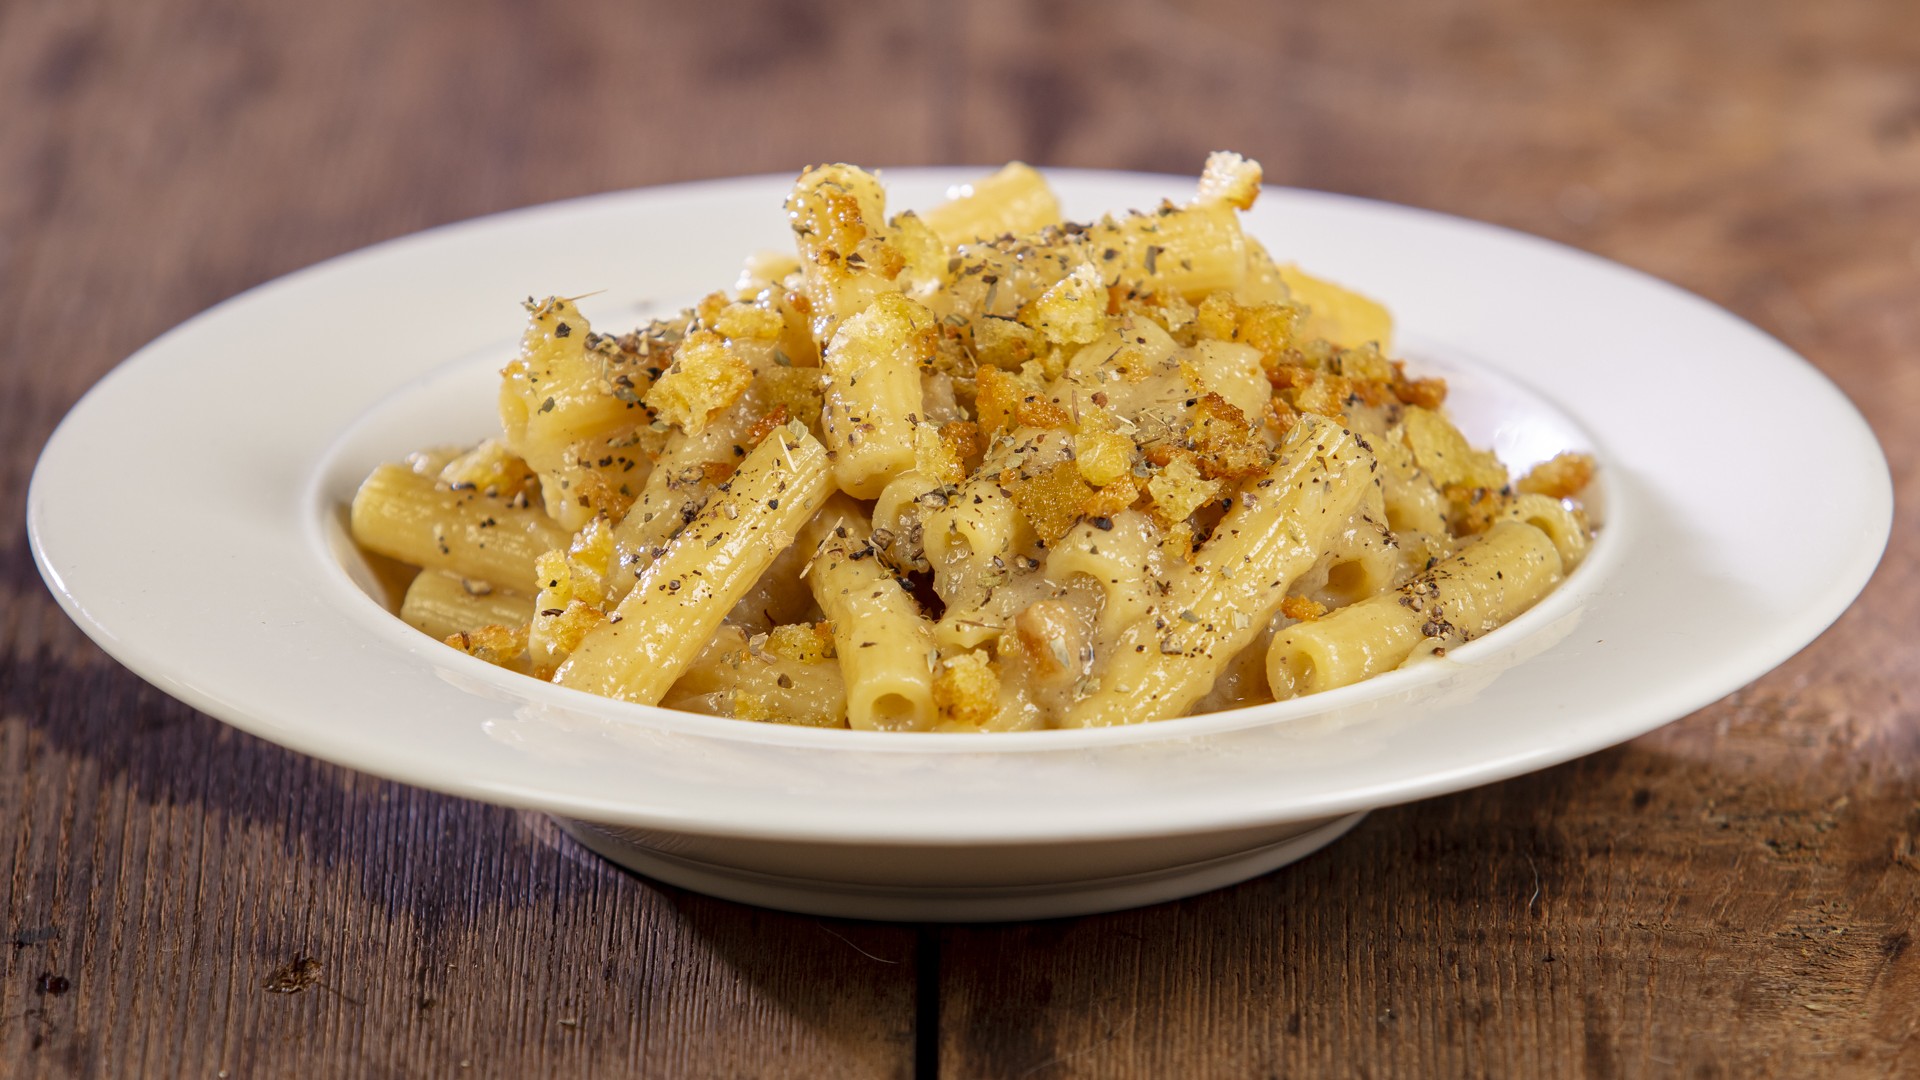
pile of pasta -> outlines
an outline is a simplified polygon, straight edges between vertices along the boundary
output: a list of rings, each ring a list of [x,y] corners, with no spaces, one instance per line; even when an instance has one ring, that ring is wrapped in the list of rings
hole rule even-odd
[[[796,252],[752,257],[735,287],[624,335],[596,333],[570,299],[529,300],[525,340],[502,374],[501,436],[470,448],[428,451],[375,470],[351,504],[352,534],[363,548],[421,569],[406,590],[401,617],[454,648],[533,677],[624,700],[757,721],[881,730],[1000,731],[1127,724],[1288,698],[1349,684],[1475,639],[1531,606],[1579,562],[1593,535],[1577,497],[1594,473],[1590,457],[1565,453],[1514,481],[1493,453],[1473,447],[1444,414],[1445,383],[1413,376],[1390,354],[1392,323],[1378,303],[1275,261],[1240,225],[1262,180],[1257,163],[1223,152],[1210,157],[1191,201],[1072,225],[1038,172],[1014,163],[929,210],[889,215],[878,177],[840,163],[806,170],[786,202]]]

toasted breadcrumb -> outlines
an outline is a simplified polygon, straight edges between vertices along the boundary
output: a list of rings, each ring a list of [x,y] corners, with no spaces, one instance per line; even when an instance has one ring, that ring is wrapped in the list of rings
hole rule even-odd
[[[1517,482],[1516,489],[1523,494],[1539,494],[1558,499],[1570,498],[1579,494],[1590,483],[1596,468],[1592,455],[1575,452],[1565,452],[1536,466]]]
[[[1094,491],[1082,505],[1082,514],[1089,518],[1111,518],[1129,508],[1139,499],[1142,489],[1138,480],[1129,474],[1125,474]]]
[[[729,339],[771,341],[780,338],[787,325],[781,313],[769,307],[753,303],[734,302],[727,305],[718,312],[710,324],[714,330]]]
[[[784,624],[774,627],[768,634],[764,648],[766,652],[784,659],[806,663],[820,663],[835,657],[833,638],[830,627],[824,622],[812,623]]]
[[[1309,598],[1297,595],[1289,595],[1283,600],[1280,610],[1285,617],[1301,621],[1309,621],[1325,615],[1328,609],[1324,604]]]
[[[940,436],[950,453],[969,470],[976,466],[984,448],[981,443],[979,424],[965,420],[954,420],[940,425]]]
[[[1403,403],[1437,411],[1444,403],[1447,393],[1447,385],[1444,379],[1437,377],[1410,379],[1406,376],[1404,363],[1396,361],[1392,364],[1394,375],[1391,386],[1392,393]]]
[[[650,389],[645,399],[647,405],[665,422],[679,426],[689,434],[699,434],[715,418],[736,402],[752,382],[753,372],[749,365],[729,347],[721,335],[712,331],[697,331],[687,335],[676,352],[673,364]]]
[[[566,561],[574,597],[595,605],[604,604],[607,600],[606,582],[613,568],[616,553],[609,519],[597,516],[575,536],[567,554]]]
[[[511,627],[495,624],[490,624],[470,631],[463,631],[450,635],[443,640],[445,644],[489,663],[501,666],[507,666],[526,652],[528,630],[524,627]]]
[[[473,490],[490,497],[510,498],[523,493],[530,499],[538,497],[539,485],[537,477],[524,460],[510,452],[502,440],[488,439],[472,450],[453,458],[439,471],[438,480],[454,490]]]
[[[1074,462],[1060,461],[1036,477],[1026,478],[1012,471],[1001,474],[1001,483],[1011,491],[1014,503],[1044,543],[1051,544],[1067,533],[1082,515],[1082,509],[1092,491],[1082,479]]]
[[[1269,301],[1242,305],[1226,292],[1216,292],[1203,299],[1196,314],[1195,325],[1199,336],[1208,339],[1243,343],[1258,350],[1271,379],[1274,368],[1288,361],[1289,354],[1296,349],[1303,312],[1297,305]]]
[[[605,621],[607,616],[604,612],[582,600],[570,602],[561,615],[552,617],[544,632],[552,641],[556,650],[563,654],[571,654],[585,635]]]
[[[1196,203],[1225,202],[1241,210],[1249,209],[1255,204],[1264,174],[1261,165],[1230,151],[1216,151],[1207,158],[1199,184]]]
[[[818,438],[824,391],[823,371],[817,367],[775,367],[764,371],[759,376],[765,401],[771,406],[785,409],[789,418],[797,418],[805,422],[811,432]]]
[[[1337,419],[1344,416],[1350,404],[1362,400],[1357,392],[1357,384],[1342,376],[1293,368],[1295,384],[1292,404],[1298,411]]]
[[[770,411],[762,415],[746,433],[742,444],[749,448],[756,447],[772,432],[786,425],[789,420],[789,413],[785,404],[778,404]]]
[[[978,374],[976,399],[977,421],[982,431],[990,434],[1008,427],[1014,420],[1015,409],[1029,390],[1027,384],[1017,376],[995,367],[982,367]]]
[[[923,423],[916,426],[913,434],[916,471],[941,484],[957,484],[964,480],[967,472],[964,458],[957,453],[954,441],[944,438],[941,430],[931,424]]]
[[[1375,384],[1380,388],[1390,388],[1399,374],[1391,363],[1381,352],[1377,344],[1368,342],[1354,348],[1336,348],[1328,359],[1328,369],[1357,383],[1364,384]]]
[[[1457,535],[1470,536],[1482,534],[1497,521],[1512,501],[1504,491],[1481,486],[1477,487],[1460,484],[1449,484],[1442,490],[1449,504],[1448,518],[1450,527]]]
[[[1014,319],[983,314],[972,321],[972,336],[975,355],[981,365],[1015,370],[1044,353],[1046,346],[1044,336],[1037,330]]]
[[[1170,455],[1166,466],[1148,481],[1147,490],[1152,503],[1150,509],[1153,517],[1165,530],[1183,522],[1203,505],[1219,497],[1223,488],[1221,482],[1204,477],[1197,456],[1189,451],[1177,450]]]
[[[1280,397],[1276,396],[1269,401],[1269,421],[1276,434],[1283,436],[1299,421],[1300,413]]]
[[[1191,563],[1194,558],[1194,541],[1195,535],[1191,525],[1183,520],[1165,529],[1161,543],[1162,552],[1168,557]]]
[[[942,722],[981,729],[991,723],[998,711],[1000,680],[986,655],[978,650],[958,654],[944,659],[933,681],[932,694],[936,710]]]
[[[1035,391],[1025,391],[1014,407],[1014,419],[1021,426],[1026,427],[1064,430],[1073,427],[1071,413]]]
[[[581,550],[583,558],[577,562],[566,552],[555,550],[542,555],[536,562],[538,592],[535,604],[535,614],[528,632],[528,651],[536,666],[555,665],[571,653],[586,634],[606,619],[606,615],[593,598],[603,595],[604,568],[596,576],[591,561],[605,557],[604,567],[610,570],[612,550],[609,530],[589,538]]]
[[[945,287],[948,282],[948,250],[937,234],[914,212],[908,211],[895,216],[889,224],[889,242],[900,255],[904,264],[904,273],[916,295]]]
[[[1083,431],[1074,438],[1075,461],[1081,476],[1086,482],[1097,487],[1105,487],[1130,475],[1136,450],[1133,440],[1118,432]]]
[[[1269,452],[1257,432],[1239,409],[1217,394],[1209,392],[1202,395],[1195,403],[1189,437],[1193,449],[1198,456],[1201,473],[1212,479],[1240,480],[1263,473],[1270,463]]]
[[[1053,343],[1063,345],[1086,344],[1094,341],[1107,331],[1108,292],[1097,268],[1090,263],[1083,263],[1069,275],[1043,293],[1032,305],[1025,320]]]

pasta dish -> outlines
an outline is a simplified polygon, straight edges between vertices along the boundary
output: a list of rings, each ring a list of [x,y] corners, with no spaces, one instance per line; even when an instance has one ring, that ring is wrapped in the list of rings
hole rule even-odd
[[[1593,533],[1579,498],[1595,471],[1590,456],[1565,452],[1518,477],[1449,421],[1444,380],[1414,376],[1392,353],[1392,322],[1381,304],[1273,258],[1240,224],[1262,181],[1256,162],[1214,153],[1191,201],[1069,224],[1041,174],[1016,162],[924,211],[889,213],[878,177],[846,164],[808,169],[786,202],[795,251],[751,257],[736,284],[629,333],[596,332],[570,298],[529,299],[523,343],[501,374],[499,435],[475,446],[429,449],[375,469],[351,502],[351,534],[364,550],[414,568],[399,615],[452,648],[533,677],[623,700],[756,721],[894,731],[1006,731],[1129,724],[1319,693],[1441,654],[1512,619],[1557,585],[1584,555]]]

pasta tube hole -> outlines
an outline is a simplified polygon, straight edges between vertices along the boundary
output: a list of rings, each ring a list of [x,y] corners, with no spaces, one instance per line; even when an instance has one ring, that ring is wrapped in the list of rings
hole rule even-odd
[[[1367,597],[1379,589],[1368,564],[1360,560],[1349,560],[1336,563],[1329,568],[1325,588],[1344,604]]]
[[[1285,700],[1307,693],[1314,683],[1315,665],[1311,656],[1304,651],[1295,649],[1287,652],[1280,661],[1269,666],[1270,690],[1276,700]]]
[[[1534,527],[1544,533],[1558,545],[1565,542],[1566,538],[1559,522],[1543,515],[1530,515],[1520,518],[1523,523]]]
[[[920,711],[912,700],[904,695],[896,693],[883,693],[875,698],[871,704],[871,714],[876,727],[882,730],[909,730],[919,727]]]

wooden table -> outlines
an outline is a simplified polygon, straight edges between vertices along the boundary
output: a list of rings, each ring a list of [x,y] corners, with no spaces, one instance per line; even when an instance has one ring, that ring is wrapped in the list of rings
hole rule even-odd
[[[579,4],[566,11],[464,3],[11,0],[0,11],[0,1076],[1169,1076],[1920,1075],[1920,728],[1916,724],[1920,366],[1920,7],[1898,0],[1576,4],[1496,1],[882,4],[861,17],[795,1],[737,14],[720,5]],[[1140,911],[1027,925],[895,927],[793,916],[741,907],[632,878],[587,855],[539,816],[459,801],[321,764],[239,734],[164,697],[104,658],[56,609],[32,568],[23,533],[24,490],[34,457],[62,412],[114,363],[174,323],[245,287],[334,254],[445,221],[587,192],[843,159],[869,163],[1026,161],[1189,172],[1216,146],[1259,157],[1271,181],[1397,200],[1535,231],[1644,269],[1724,304],[1807,354],[1860,404],[1888,450],[1902,501],[1890,554],[1862,600],[1806,652],[1732,697],[1633,743],[1524,779],[1375,814],[1346,839],[1302,864],[1232,889]],[[131,463],[101,483],[192,484]],[[1633,312],[1620,312],[1620,348],[1634,348]]]

